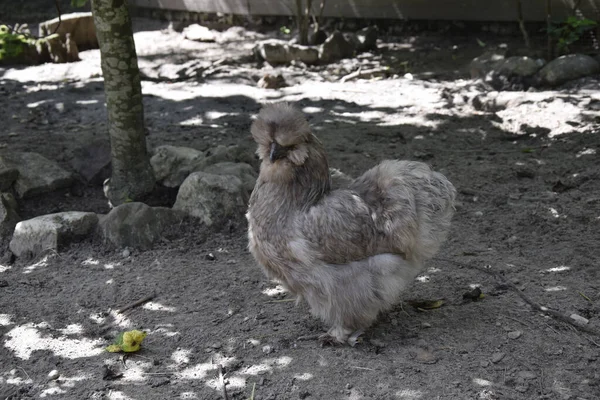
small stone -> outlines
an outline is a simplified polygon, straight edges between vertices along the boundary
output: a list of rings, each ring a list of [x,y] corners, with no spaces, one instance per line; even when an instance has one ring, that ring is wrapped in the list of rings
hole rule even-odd
[[[299,395],[299,399],[305,399],[311,396],[310,392],[306,391],[300,391],[298,397]]]
[[[508,337],[511,339],[517,339],[522,336],[522,331],[518,331],[518,330],[516,331],[512,331],[508,333]]]
[[[515,235],[511,236],[508,240],[507,239],[508,243],[515,243],[518,239],[519,238]]]
[[[424,322],[421,325],[422,328],[431,328],[432,325],[430,323]]]
[[[491,358],[491,362],[495,364],[499,362],[505,357],[505,353],[501,352],[496,352],[498,353],[494,353]]]
[[[489,365],[490,364],[489,361],[485,360],[481,360],[483,361],[480,361],[480,366],[483,368],[487,368]]]
[[[266,354],[270,354],[272,351],[272,347],[270,345],[266,345],[262,347],[262,352]]]
[[[214,342],[216,343],[213,343],[209,346],[213,349],[220,349],[222,346],[222,344],[218,342]]]
[[[131,253],[129,249],[125,248],[127,249],[124,249],[122,253],[122,257],[125,258],[129,257]]]
[[[204,257],[208,260],[211,261],[215,261],[216,259],[215,255],[213,253],[209,253]]]
[[[474,216],[478,217],[482,217],[483,216],[483,212],[481,211],[476,211],[474,214]]]
[[[576,322],[582,325],[585,325],[589,323],[589,320],[577,314],[570,314],[572,315],[568,316]]]
[[[55,380],[59,378],[60,376],[59,372],[57,370],[53,370],[48,373],[48,379],[51,380]]]
[[[531,380],[536,378],[537,377],[536,374],[530,371],[521,371],[518,373],[518,377],[525,380]]]
[[[8,281],[4,280],[0,280],[0,288],[6,287],[10,286],[9,285]]]

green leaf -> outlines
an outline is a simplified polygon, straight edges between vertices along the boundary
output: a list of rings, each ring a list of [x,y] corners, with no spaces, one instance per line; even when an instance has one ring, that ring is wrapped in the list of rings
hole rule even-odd
[[[88,0],[71,0],[71,6],[79,8],[85,6]]]

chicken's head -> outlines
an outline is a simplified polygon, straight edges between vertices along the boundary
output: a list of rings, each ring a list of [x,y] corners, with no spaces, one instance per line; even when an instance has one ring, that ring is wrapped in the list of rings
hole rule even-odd
[[[284,164],[289,163],[298,166],[302,165],[305,161],[308,155],[308,145],[314,138],[311,132],[310,126],[302,113],[287,103],[275,103],[265,106],[260,112],[257,118],[252,125],[251,130],[252,135],[258,146],[257,153],[261,161],[273,164],[280,163]]]

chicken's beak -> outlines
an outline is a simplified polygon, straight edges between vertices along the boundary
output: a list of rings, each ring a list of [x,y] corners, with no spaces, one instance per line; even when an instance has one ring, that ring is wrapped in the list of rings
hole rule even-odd
[[[269,157],[271,162],[274,162],[287,156],[287,149],[276,142],[272,142],[270,148],[270,153]]]

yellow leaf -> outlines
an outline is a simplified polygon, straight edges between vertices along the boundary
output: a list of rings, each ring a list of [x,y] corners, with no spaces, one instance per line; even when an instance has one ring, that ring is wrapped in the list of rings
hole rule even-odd
[[[123,337],[123,342],[121,347],[124,352],[135,352],[139,350],[141,346],[142,340],[146,337],[147,333],[137,330],[130,331],[124,332]]]
[[[424,301],[409,301],[408,303],[412,306],[418,309],[426,310],[439,308],[444,304],[444,300],[426,300]]]
[[[114,353],[115,352],[120,352],[122,350],[121,347],[121,346],[114,344],[107,347],[106,346],[106,351]]]

